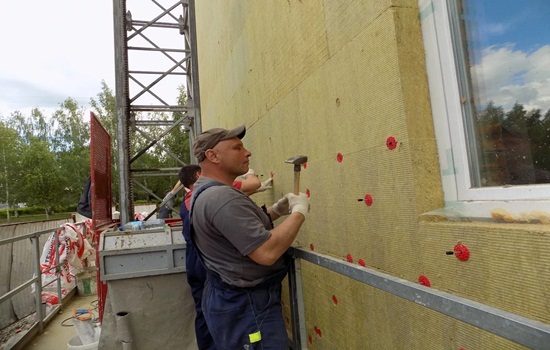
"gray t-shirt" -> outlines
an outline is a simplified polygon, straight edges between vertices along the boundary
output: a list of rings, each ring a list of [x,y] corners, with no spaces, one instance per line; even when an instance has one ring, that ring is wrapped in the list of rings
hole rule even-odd
[[[271,221],[265,212],[241,191],[226,185],[210,187],[200,194],[195,203],[193,209],[192,217],[195,234],[195,242],[201,253],[207,268],[218,273],[224,282],[239,287],[252,287],[262,282],[270,276],[286,268],[286,263],[284,257],[279,258],[272,266],[265,266],[258,264],[247,256],[270,238]],[[208,178],[200,177],[194,186],[194,191],[199,191],[202,186],[214,180]]]

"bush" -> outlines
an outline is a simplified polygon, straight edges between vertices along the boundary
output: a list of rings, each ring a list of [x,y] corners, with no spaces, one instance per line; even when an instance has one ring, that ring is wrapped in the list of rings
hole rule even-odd
[[[18,216],[41,215],[45,215],[45,208],[38,206],[31,206],[33,207],[10,208],[9,213],[10,217],[16,217],[16,211]],[[54,205],[50,210],[50,214],[56,213],[71,212],[76,212],[76,204],[64,206],[58,205]],[[7,219],[7,209],[0,209],[0,219]]]

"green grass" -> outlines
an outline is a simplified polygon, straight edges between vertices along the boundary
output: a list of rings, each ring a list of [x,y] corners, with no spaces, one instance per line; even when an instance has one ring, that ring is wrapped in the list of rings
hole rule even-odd
[[[47,218],[45,214],[29,215],[20,216],[16,217],[11,215],[9,220],[4,218],[0,220],[0,224],[5,224],[25,222],[50,220],[63,219],[70,218],[72,213],[56,213],[51,215]]]

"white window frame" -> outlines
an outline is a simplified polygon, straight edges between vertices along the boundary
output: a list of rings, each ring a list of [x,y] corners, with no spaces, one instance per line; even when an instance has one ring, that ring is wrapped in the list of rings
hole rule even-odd
[[[445,209],[457,216],[471,218],[488,218],[495,217],[494,213],[508,213],[516,221],[536,221],[537,217],[546,213],[546,218],[538,221],[550,220],[550,185],[546,184],[473,188],[470,179],[470,168],[467,150],[467,137],[463,118],[464,108],[461,102],[460,80],[458,74],[460,74],[460,55],[455,55],[453,45],[451,12],[457,0],[419,0],[421,26],[424,43],[430,98],[441,171],[442,183],[445,199]]]

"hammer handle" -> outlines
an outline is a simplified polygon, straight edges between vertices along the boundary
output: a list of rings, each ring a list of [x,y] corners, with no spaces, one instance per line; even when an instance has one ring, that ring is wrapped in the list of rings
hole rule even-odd
[[[299,193],[299,187],[300,175],[300,171],[295,171],[294,174],[294,194],[298,195]]]

